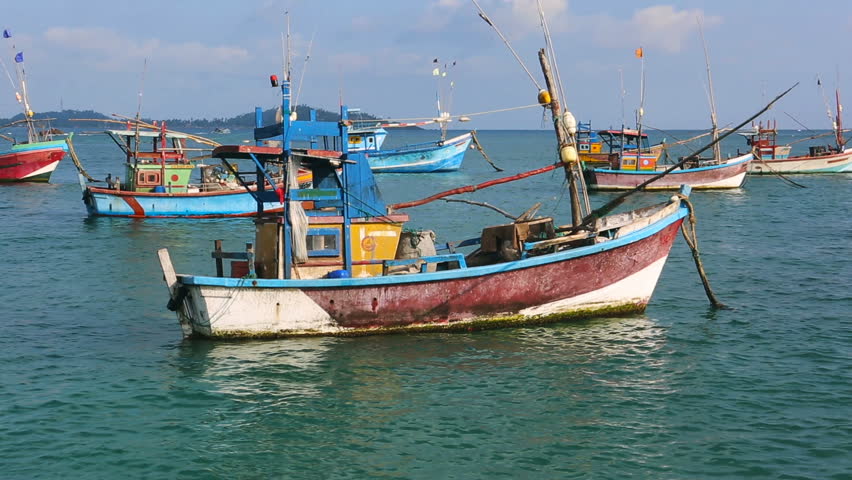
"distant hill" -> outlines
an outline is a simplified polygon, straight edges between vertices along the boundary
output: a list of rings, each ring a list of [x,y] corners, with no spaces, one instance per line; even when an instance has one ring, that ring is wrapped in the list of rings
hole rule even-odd
[[[255,125],[255,116],[253,112],[229,118],[195,119],[160,119],[142,118],[142,120],[148,122],[165,120],[168,127],[176,130],[193,128],[206,129],[220,128],[243,129],[252,129]],[[71,121],[71,119],[116,120],[120,119],[90,110],[64,110],[41,112],[36,114],[35,119],[52,119],[50,123],[52,127],[65,130],[85,128],[86,122]],[[321,121],[337,121],[340,113],[330,111],[320,108],[313,108],[317,113],[317,119]],[[265,125],[274,123],[276,107],[263,111],[263,121]],[[311,107],[307,106],[297,106],[297,112],[298,118],[303,120],[309,118]],[[367,120],[381,120],[380,118],[366,113],[359,112],[351,114],[352,118]],[[5,125],[24,118],[22,113],[9,118],[0,118],[0,125]]]

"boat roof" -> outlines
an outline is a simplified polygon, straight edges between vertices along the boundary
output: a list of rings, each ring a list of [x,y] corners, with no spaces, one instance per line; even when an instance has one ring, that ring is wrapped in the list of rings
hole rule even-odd
[[[278,147],[243,145],[223,145],[215,148],[212,153],[213,157],[221,158],[244,159],[250,159],[253,154],[257,159],[271,160],[278,159],[282,153],[282,148]],[[292,153],[304,160],[312,160],[335,161],[340,160],[343,156],[342,152],[329,150],[309,149],[292,149]]]
[[[105,133],[118,136],[130,136],[135,137],[137,134],[136,130],[106,130]],[[152,138],[161,136],[161,132],[152,130],[140,130],[138,132],[138,136],[141,137]],[[166,138],[188,139],[188,135],[172,132],[165,132]]]
[[[617,136],[636,137],[640,137],[638,130],[632,129],[625,129],[621,130],[604,130],[598,131],[598,134],[603,135]],[[642,138],[646,138],[647,134],[643,132],[641,135]]]
[[[259,158],[263,158],[267,159],[280,157],[282,153],[282,148],[278,147],[243,145],[222,145],[217,147],[213,150],[211,155],[218,158],[225,157],[225,158],[250,159],[252,154]]]

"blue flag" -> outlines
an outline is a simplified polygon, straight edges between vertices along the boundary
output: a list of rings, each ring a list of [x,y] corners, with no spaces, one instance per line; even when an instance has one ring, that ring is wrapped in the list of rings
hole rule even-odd
[[[15,57],[15,62],[18,63],[22,63],[24,60],[23,56],[23,52],[18,52]]]
[[[3,38],[11,38],[11,33],[8,29],[4,29],[3,34]]]

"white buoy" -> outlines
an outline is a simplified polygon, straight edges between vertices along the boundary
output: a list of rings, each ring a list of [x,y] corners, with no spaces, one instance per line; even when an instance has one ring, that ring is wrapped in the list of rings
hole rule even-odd
[[[562,116],[562,123],[568,133],[572,136],[576,134],[577,130],[577,123],[575,118],[570,111],[565,111]]]

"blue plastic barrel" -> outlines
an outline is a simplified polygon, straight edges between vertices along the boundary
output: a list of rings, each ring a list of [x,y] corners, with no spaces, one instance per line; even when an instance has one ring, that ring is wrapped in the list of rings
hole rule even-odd
[[[351,276],[348,270],[335,270],[330,272],[325,276],[328,278],[350,278]]]
[[[166,190],[164,186],[160,185],[156,186],[155,186],[153,190],[154,193],[166,193]]]

